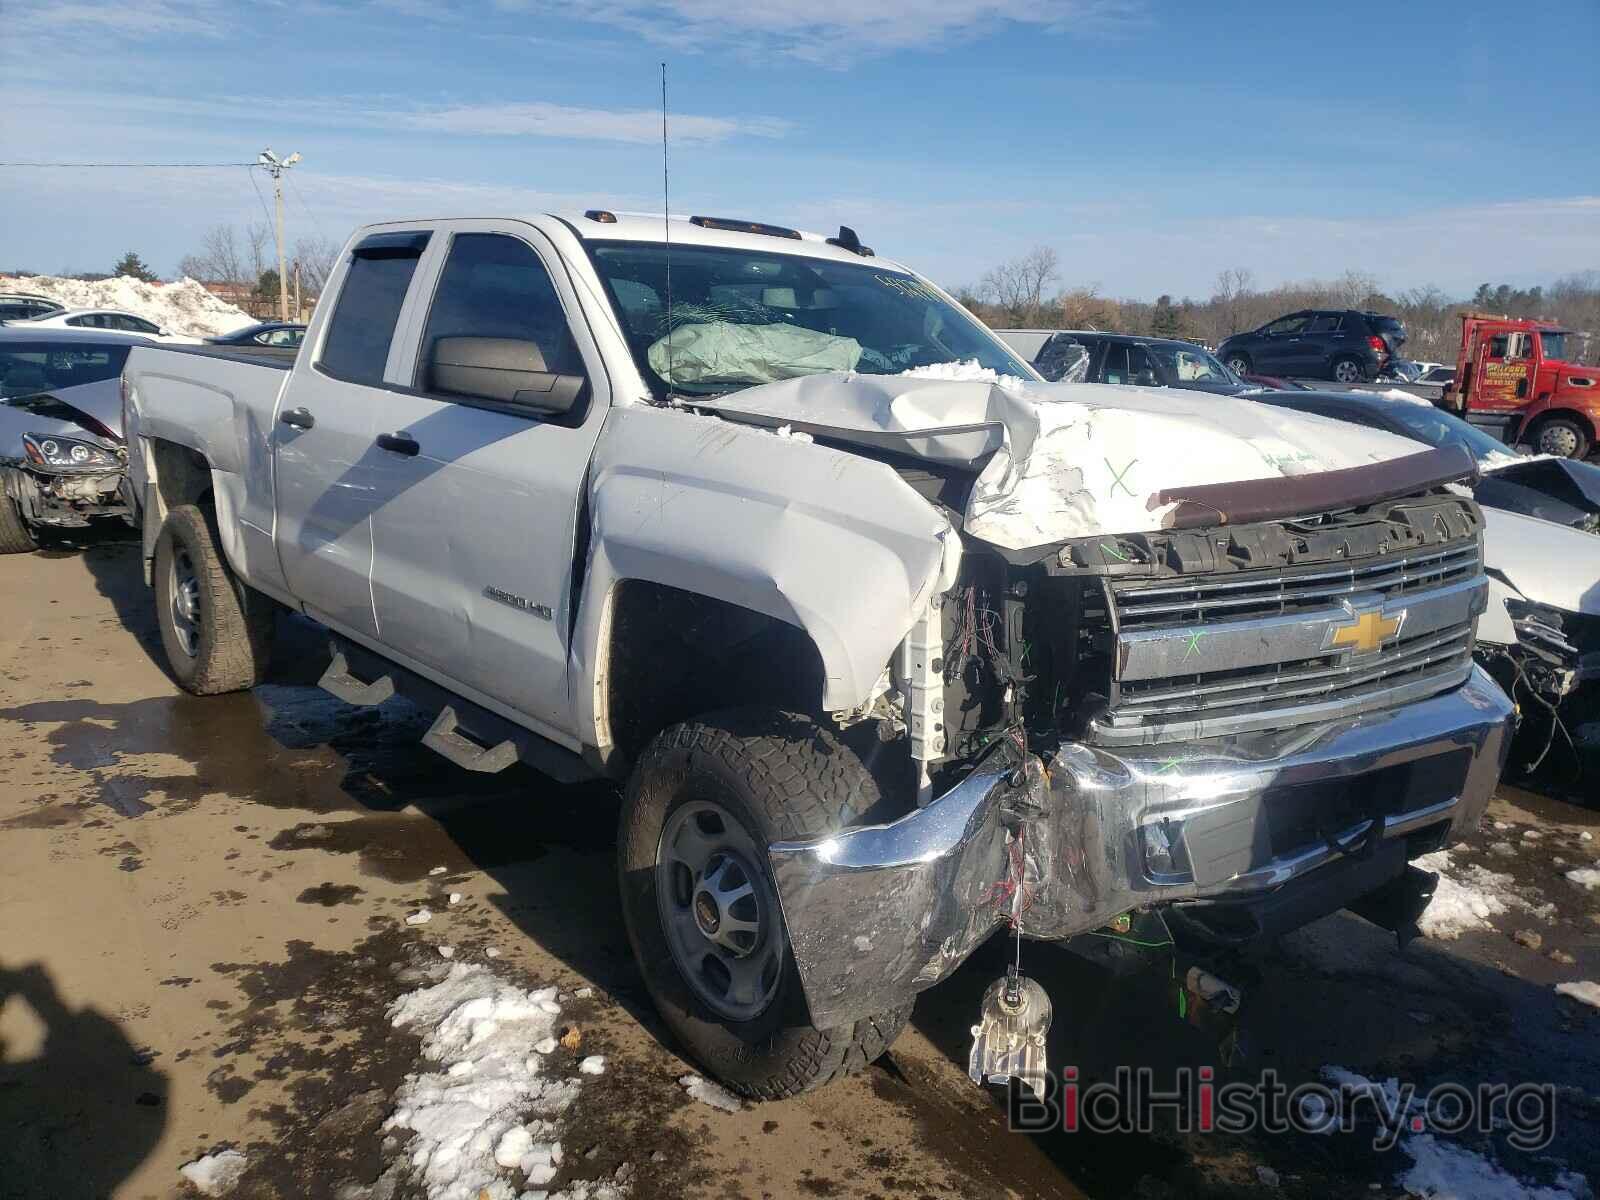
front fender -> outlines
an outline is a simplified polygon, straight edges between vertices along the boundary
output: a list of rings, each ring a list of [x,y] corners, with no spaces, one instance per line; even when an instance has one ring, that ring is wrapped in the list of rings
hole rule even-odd
[[[609,600],[617,583],[625,579],[651,581],[725,601],[798,626],[812,638],[824,666],[824,707],[844,710],[867,699],[885,664],[939,580],[947,544],[955,545],[952,525],[884,464],[814,443],[679,410],[630,405],[611,410],[596,448],[589,484],[591,539],[573,647],[574,706],[583,731],[599,729],[595,744],[605,744],[596,687],[603,672]]]

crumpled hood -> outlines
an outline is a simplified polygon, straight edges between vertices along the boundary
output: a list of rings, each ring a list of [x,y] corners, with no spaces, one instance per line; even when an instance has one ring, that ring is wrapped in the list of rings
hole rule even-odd
[[[945,463],[968,464],[990,454],[972,490],[964,522],[967,533],[1007,550],[1024,550],[1077,537],[1157,531],[1177,505],[1157,503],[1156,493],[1187,487],[1306,474],[1360,466],[1415,454],[1417,443],[1385,432],[1236,398],[1176,389],[1024,381],[965,364],[948,364],[891,376],[829,373],[750,388],[695,405],[729,417],[887,449]]]
[[[1600,616],[1600,538],[1553,522],[1493,508],[1485,508],[1484,554],[1487,571],[1503,580],[1525,599],[1557,609]]]
[[[123,423],[119,381],[115,378],[0,400],[0,457],[21,457],[21,435],[28,433],[76,438],[113,448],[120,446],[123,440]]]

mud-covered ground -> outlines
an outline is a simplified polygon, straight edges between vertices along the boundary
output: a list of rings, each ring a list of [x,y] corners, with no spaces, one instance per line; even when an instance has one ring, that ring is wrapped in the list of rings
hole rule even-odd
[[[523,986],[561,988],[563,1028],[577,1030],[550,1062],[569,1075],[581,1055],[606,1054],[606,1072],[585,1084],[561,1134],[566,1157],[552,1187],[619,1178],[634,1197],[1399,1196],[1412,1156],[1373,1149],[1370,1127],[1348,1134],[1184,1134],[1159,1114],[1153,1133],[1007,1133],[1003,1096],[972,1087],[965,1074],[968,1035],[983,988],[1002,970],[1009,947],[996,942],[919,1003],[912,1027],[869,1073],[799,1100],[726,1112],[689,1098],[678,1079],[692,1069],[655,1019],[631,961],[614,893],[615,797],[604,787],[562,788],[520,771],[483,779],[458,770],[417,745],[425,722],[397,701],[376,712],[347,708],[314,688],[326,656],[311,626],[284,618],[273,681],[251,694],[201,699],[181,695],[164,672],[134,543],[108,538],[0,562],[0,976],[0,1196],[145,1198],[192,1194],[178,1168],[208,1152],[236,1147],[249,1161],[235,1197],[420,1196],[403,1175],[404,1138],[382,1131],[405,1075],[424,1069],[416,1032],[390,1027],[386,1007],[441,971],[440,945]],[[1231,967],[1246,990],[1242,1061],[1217,1078],[1251,1078],[1270,1066],[1291,1083],[1317,1080],[1327,1066],[1418,1084],[1545,1081],[1557,1089],[1555,1139],[1542,1151],[1517,1151],[1504,1130],[1444,1137],[1532,1186],[1600,1181],[1600,1011],[1556,995],[1557,982],[1600,979],[1600,894],[1564,877],[1600,857],[1600,807],[1503,788],[1485,829],[1451,858],[1511,876],[1514,905],[1485,929],[1397,950],[1393,936],[1343,913]],[[1219,1060],[1215,1034],[1178,1022],[1171,978],[1154,969],[1119,978],[1052,947],[1027,945],[1022,960],[1054,997],[1051,1066],[1076,1065],[1086,1086],[1124,1065],[1149,1068],[1158,1082]],[[1483,1195],[1532,1195],[1486,1174]],[[425,904],[434,918],[410,927],[403,918]]]

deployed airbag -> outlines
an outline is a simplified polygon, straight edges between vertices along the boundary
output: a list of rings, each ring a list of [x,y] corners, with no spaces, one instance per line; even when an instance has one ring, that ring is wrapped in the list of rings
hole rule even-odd
[[[719,383],[750,384],[768,383],[826,372],[854,370],[863,352],[856,339],[832,335],[785,323],[759,325],[718,322],[684,324],[652,344],[647,351],[647,361],[656,374],[676,387]]]

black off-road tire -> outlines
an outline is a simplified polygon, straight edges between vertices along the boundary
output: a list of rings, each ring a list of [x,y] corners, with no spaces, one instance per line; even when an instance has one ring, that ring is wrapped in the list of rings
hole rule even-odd
[[[879,789],[860,759],[829,732],[807,717],[766,709],[740,709],[711,714],[665,729],[643,752],[628,783],[620,821],[619,872],[626,928],[645,982],[665,1021],[712,1076],[739,1094],[758,1100],[792,1097],[861,1070],[887,1050],[909,1021],[912,1003],[836,1028],[813,1026],[791,950],[785,949],[781,979],[770,1005],[751,1021],[733,1022],[714,1012],[685,981],[670,951],[657,900],[655,874],[662,831],[672,810],[692,799],[712,800],[743,822],[760,847],[779,840],[812,837],[844,828],[879,800]]]
[[[31,530],[23,520],[15,502],[0,485],[0,554],[30,553],[38,547]]]
[[[154,578],[158,623],[170,667],[179,684],[192,694],[207,695],[249,689],[263,680],[270,661],[276,614],[273,602],[240,582],[222,556],[214,513],[196,505],[182,505],[169,511],[154,549]],[[198,584],[199,629],[196,652],[186,650],[177,629],[173,607],[173,560],[180,552],[187,555]]]

